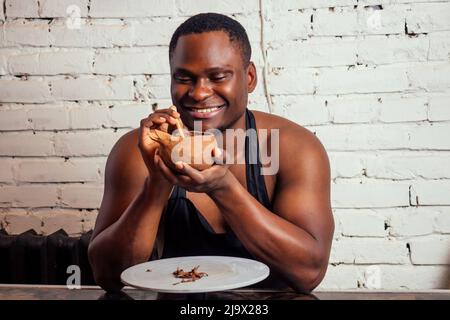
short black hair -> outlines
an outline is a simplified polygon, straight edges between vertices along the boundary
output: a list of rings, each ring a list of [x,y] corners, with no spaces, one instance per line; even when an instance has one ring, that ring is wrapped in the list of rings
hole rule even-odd
[[[237,21],[225,15],[216,13],[201,13],[191,17],[182,23],[175,31],[172,36],[169,47],[169,58],[171,59],[179,38],[184,35],[205,33],[203,32],[222,31],[228,35],[230,42],[234,43],[241,52],[244,66],[248,67],[251,57],[251,46],[246,32],[243,26]]]

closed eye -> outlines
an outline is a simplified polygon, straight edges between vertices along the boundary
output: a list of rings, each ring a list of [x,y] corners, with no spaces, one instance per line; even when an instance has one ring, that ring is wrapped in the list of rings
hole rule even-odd
[[[219,73],[221,74],[217,74],[210,76],[210,80],[216,82],[220,82],[226,80],[228,77],[229,79],[230,74],[228,73]]]
[[[191,77],[181,76],[176,76],[174,77],[175,81],[176,81],[180,83],[188,83],[192,81],[192,78]]]

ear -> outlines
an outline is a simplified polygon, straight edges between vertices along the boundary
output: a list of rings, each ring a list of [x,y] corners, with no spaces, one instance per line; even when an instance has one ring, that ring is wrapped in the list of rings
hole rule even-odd
[[[257,73],[256,68],[253,62],[250,62],[248,67],[247,68],[247,85],[248,91],[249,93],[253,92],[257,84]]]

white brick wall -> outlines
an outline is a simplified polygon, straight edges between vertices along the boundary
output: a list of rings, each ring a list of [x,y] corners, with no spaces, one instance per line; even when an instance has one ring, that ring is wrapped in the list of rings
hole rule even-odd
[[[269,111],[263,87],[264,67],[274,112],[307,127],[321,139],[329,154],[332,172],[332,201],[336,227],[328,272],[320,288],[354,288],[370,286],[368,270],[378,267],[381,289],[423,289],[448,287],[450,259],[450,1],[406,0],[306,0],[250,0],[201,0],[0,0],[0,227],[13,234],[32,229],[46,235],[62,228],[73,236],[93,228],[102,196],[105,162],[114,142],[155,108],[170,105],[168,47],[172,32],[187,17],[199,12],[214,11],[232,15],[248,30],[260,83],[248,101],[253,109]],[[79,29],[67,20],[70,12],[79,14]],[[262,48],[268,60],[263,59]],[[265,41],[261,49],[262,35]]]

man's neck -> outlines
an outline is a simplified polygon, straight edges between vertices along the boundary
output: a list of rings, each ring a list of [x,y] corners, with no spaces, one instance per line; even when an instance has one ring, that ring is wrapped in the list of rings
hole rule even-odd
[[[240,117],[233,123],[225,129],[221,130],[222,134],[223,143],[222,144],[222,148],[227,151],[227,147],[226,130],[230,130],[234,131],[237,130],[241,130],[245,132],[246,128],[246,111],[244,111]],[[234,157],[238,157],[245,150],[234,150],[233,149]]]

